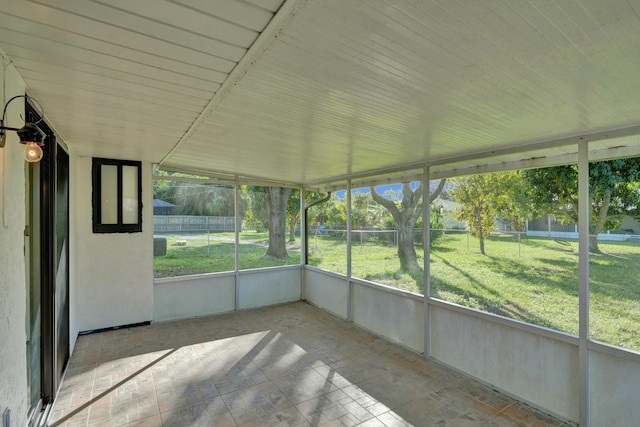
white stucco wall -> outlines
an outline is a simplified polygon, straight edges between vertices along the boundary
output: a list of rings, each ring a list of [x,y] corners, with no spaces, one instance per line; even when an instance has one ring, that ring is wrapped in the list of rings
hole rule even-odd
[[[28,405],[28,398],[26,356],[26,270],[24,253],[25,203],[25,174],[24,147],[18,143],[16,132],[8,132],[6,146],[0,149],[0,415],[9,407],[11,414],[11,426],[22,426],[26,424]],[[2,93],[0,88],[1,109],[7,100],[16,95],[24,94],[24,83],[11,65],[5,69],[6,62],[0,49],[0,80],[4,81],[6,93]],[[23,124],[19,113],[24,111],[24,99],[19,99],[12,102],[7,112],[7,126],[19,127]]]
[[[507,322],[503,323],[489,319],[489,315],[476,317],[471,310],[455,310],[451,307],[441,306],[432,306],[431,325],[431,349],[433,358],[455,368],[537,407],[557,416],[573,421],[578,421],[578,392],[579,388],[577,339],[565,340],[558,335],[558,339],[551,338],[551,334],[536,333],[533,326],[530,331],[517,328]]]
[[[640,356],[636,354],[627,358],[596,351],[590,351],[590,366],[591,382],[590,387],[591,425],[598,426],[618,427],[640,425]]]
[[[336,273],[332,273],[305,268],[304,273],[304,293],[303,298],[310,303],[330,312],[344,319],[348,318],[349,287],[347,278]]]
[[[142,233],[132,233],[94,234],[92,230],[92,159],[88,157],[76,157],[72,162],[72,188],[75,188],[73,199],[75,210],[73,228],[75,248],[71,257],[73,268],[72,275],[75,279],[76,327],[77,331],[84,331],[148,321],[152,320],[153,312],[153,245],[152,176],[151,163],[142,163],[142,179],[143,215]]]
[[[300,265],[295,267],[273,268],[241,271],[239,277],[237,285],[237,293],[238,297],[237,308],[241,310],[301,300],[301,278]]]
[[[353,322],[392,341],[419,353],[424,351],[424,303],[421,298],[391,288],[370,286],[354,282],[353,287]]]
[[[154,287],[154,321],[165,321],[195,317],[210,315],[234,311],[236,294],[235,289],[235,273],[231,274],[218,274],[156,279]]]

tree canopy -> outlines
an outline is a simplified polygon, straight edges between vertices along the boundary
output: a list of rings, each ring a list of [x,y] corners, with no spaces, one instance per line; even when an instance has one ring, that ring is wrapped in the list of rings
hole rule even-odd
[[[398,255],[402,271],[415,272],[419,270],[414,242],[414,229],[416,222],[422,213],[421,202],[423,191],[422,182],[413,191],[409,182],[401,184],[400,197],[394,197],[388,198],[378,193],[374,187],[370,187],[371,195],[374,201],[385,208],[392,216],[395,223],[398,234]],[[435,190],[429,196],[429,204],[442,192],[447,179],[442,179]]]
[[[480,252],[485,255],[485,240],[494,229],[497,217],[508,218],[508,222],[514,225],[517,229],[523,226],[526,216],[526,199],[521,176],[519,171],[508,171],[474,175],[456,180],[453,192],[454,200],[462,205],[456,215],[459,220],[466,221],[472,235],[479,238]]]
[[[599,254],[597,235],[606,230],[619,229],[626,214],[640,220],[640,158],[625,158],[589,163],[589,191],[591,211],[589,223],[590,251]],[[574,164],[525,171],[523,175],[527,183],[529,194],[537,215],[546,214],[563,218],[565,222],[579,223],[578,210],[578,167]]]
[[[208,183],[194,181],[172,180],[154,180],[153,184],[154,190],[154,198],[159,199],[177,206],[179,214],[184,215],[211,216],[222,216],[233,217],[235,214],[235,201],[234,186],[230,184]],[[180,178],[196,178],[189,175],[177,173],[160,172],[161,176]],[[241,204],[242,212],[245,204]]]

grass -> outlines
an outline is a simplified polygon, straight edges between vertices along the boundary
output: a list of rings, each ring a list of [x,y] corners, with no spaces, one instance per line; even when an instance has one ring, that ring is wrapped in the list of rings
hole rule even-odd
[[[444,300],[526,322],[574,334],[578,333],[578,249],[576,241],[560,241],[542,238],[522,238],[520,242],[507,235],[492,236],[486,243],[486,256],[479,253],[477,239],[463,234],[445,234],[436,241],[431,253],[431,272],[432,296]],[[640,244],[600,242],[603,254],[590,256],[590,330],[591,338],[640,352]],[[219,271],[233,271],[235,266],[233,233],[211,235],[208,257],[206,235],[188,239],[187,246],[174,246],[176,237],[168,237],[168,251],[166,257],[155,257],[156,277]],[[400,269],[395,246],[383,241],[354,241],[352,251],[352,276],[396,287],[411,292],[422,293],[423,279],[421,270],[412,276]],[[344,236],[323,236],[309,237],[310,265],[346,274],[347,245]],[[241,234],[240,261],[241,269],[300,263],[300,251],[290,250],[286,262],[265,258],[267,234],[250,232]],[[417,248],[418,255],[422,253],[422,248]],[[423,261],[419,256],[420,267]]]
[[[432,276],[432,296],[438,298],[518,320],[575,334],[578,332],[578,281],[577,276],[578,260],[576,243],[561,244],[553,240],[535,239],[523,239],[520,243],[514,242],[511,236],[500,236],[489,239],[486,243],[486,255],[481,255],[476,247],[471,244],[467,250],[460,240],[467,237],[460,235],[444,235],[432,252],[431,272]],[[476,239],[471,239],[473,243],[477,244]]]
[[[164,236],[167,240],[167,252],[165,256],[154,257],[154,274],[156,278],[180,276],[216,272],[235,271],[235,238],[234,233],[217,233],[209,235],[170,235]],[[239,256],[241,269],[260,268],[296,264],[300,264],[300,252],[294,249],[288,251],[289,257],[285,260],[279,260],[265,257],[268,243],[267,233],[247,233],[240,234]],[[186,240],[187,244],[181,247],[175,243],[179,240]]]

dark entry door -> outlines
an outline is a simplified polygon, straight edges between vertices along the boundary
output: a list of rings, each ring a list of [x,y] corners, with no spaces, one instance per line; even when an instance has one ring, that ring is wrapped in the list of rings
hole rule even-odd
[[[54,387],[53,391],[57,390],[69,357],[69,245],[69,156],[58,144],[56,148],[55,173],[55,196],[54,205],[55,213],[53,217],[55,240],[52,244],[55,251],[54,262],[54,268],[51,274],[54,281],[53,292],[54,307],[53,312],[54,343],[55,347],[54,364]]]
[[[30,222],[29,226],[30,318],[31,334],[29,348],[30,366],[30,400],[34,414],[31,420],[36,420],[38,409],[52,402],[69,358],[69,249],[68,245],[69,227],[69,156],[56,141],[54,133],[33,108],[27,104],[26,109],[26,120],[37,124],[47,135],[43,149],[44,155],[40,163],[30,165]]]

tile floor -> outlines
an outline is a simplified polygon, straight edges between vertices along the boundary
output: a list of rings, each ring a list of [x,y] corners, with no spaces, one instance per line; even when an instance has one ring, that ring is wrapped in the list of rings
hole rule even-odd
[[[78,339],[62,388],[50,414],[48,426],[367,426],[563,426],[561,422],[443,366],[413,353],[304,303],[295,303],[274,307],[87,335]]]

